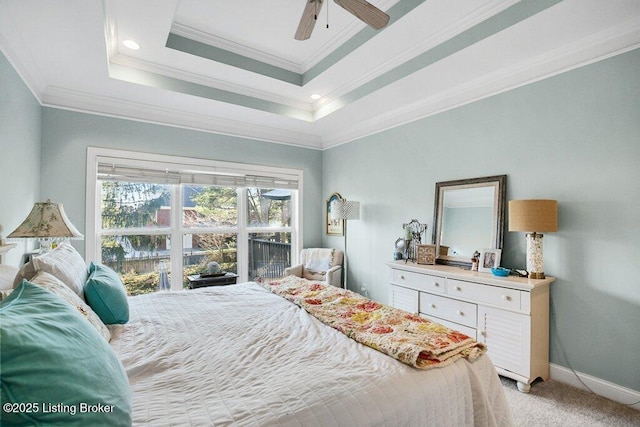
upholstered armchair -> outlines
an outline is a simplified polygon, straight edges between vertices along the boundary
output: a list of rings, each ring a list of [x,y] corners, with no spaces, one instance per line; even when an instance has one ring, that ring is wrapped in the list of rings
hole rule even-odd
[[[284,276],[292,275],[310,280],[319,281],[338,287],[342,287],[342,265],[344,256],[342,251],[324,248],[311,248],[301,250],[299,259],[300,263],[285,269]]]

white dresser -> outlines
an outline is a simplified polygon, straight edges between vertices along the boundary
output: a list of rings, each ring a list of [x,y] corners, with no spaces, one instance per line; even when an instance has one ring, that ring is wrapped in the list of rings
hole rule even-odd
[[[395,261],[387,264],[391,269],[389,293],[389,305],[412,312],[464,333],[487,345],[489,355],[499,374],[516,380],[519,391],[528,392],[532,381],[539,377],[547,381],[549,374],[549,286],[555,278],[549,277],[540,280],[512,277],[496,277],[489,273],[478,273],[451,266],[437,265],[419,265],[411,262]]]

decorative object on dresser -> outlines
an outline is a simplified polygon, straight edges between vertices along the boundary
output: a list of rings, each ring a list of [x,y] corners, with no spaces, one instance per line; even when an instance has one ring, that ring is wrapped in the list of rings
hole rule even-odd
[[[545,279],[543,264],[543,235],[537,232],[555,232],[558,230],[557,219],[557,200],[530,199],[532,200],[513,200],[509,201],[509,231],[529,232],[526,235],[526,267],[530,278],[535,279]]]
[[[436,183],[434,202],[434,216],[432,241],[438,248],[438,255],[436,262],[440,264],[454,265],[471,268],[471,259],[474,252],[482,248],[490,248],[501,249],[503,245],[504,217],[505,213],[506,175],[484,177],[440,182]]]
[[[516,380],[520,392],[530,392],[530,385],[536,378],[549,379],[549,287],[555,278],[549,277],[539,280],[517,277],[496,277],[488,274],[469,271],[453,266],[439,265],[429,266],[395,261],[387,263],[391,270],[389,292],[389,305],[423,316],[474,338],[487,345],[489,356],[494,363],[499,374]]]
[[[84,236],[76,229],[67,216],[65,212],[62,204],[53,203],[48,198],[46,202],[37,202],[25,220],[11,233],[6,237],[11,238],[17,238],[38,239],[40,243],[40,253],[44,253],[49,252],[52,248],[52,244],[68,239],[82,239]]]
[[[332,220],[340,220],[344,222],[344,279],[343,283],[345,289],[348,289],[348,271],[347,238],[347,222],[350,220],[360,220],[360,203],[356,201],[349,201],[344,199],[342,200],[335,200],[331,203],[330,212],[330,216]]]
[[[406,243],[404,238],[400,237],[395,241],[394,246],[394,250],[393,259],[396,260],[402,260],[404,257],[405,245]]]
[[[486,249],[482,249],[479,260],[478,271],[488,273],[490,273],[492,269],[500,266],[501,253],[501,249]]]
[[[405,238],[405,260],[416,261],[418,249],[418,245],[422,244],[422,236],[425,232],[427,228],[427,224],[422,224],[417,219],[413,219],[408,223],[403,223],[403,226]]]
[[[426,245],[422,244],[418,245],[417,252],[417,263],[420,264],[431,265],[435,264],[436,256],[436,245]]]

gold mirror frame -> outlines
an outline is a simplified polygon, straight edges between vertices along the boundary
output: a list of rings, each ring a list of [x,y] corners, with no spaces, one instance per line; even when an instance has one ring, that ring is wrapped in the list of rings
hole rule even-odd
[[[502,250],[504,233],[506,200],[506,175],[493,176],[465,179],[441,182],[437,182],[435,186],[434,219],[432,230],[432,242],[436,247],[437,255],[436,262],[439,264],[451,265],[469,268],[471,267],[471,256],[440,255],[442,218],[444,196],[446,191],[482,187],[495,187],[494,202],[494,218],[492,226],[493,248]],[[479,251],[486,248],[476,248]]]

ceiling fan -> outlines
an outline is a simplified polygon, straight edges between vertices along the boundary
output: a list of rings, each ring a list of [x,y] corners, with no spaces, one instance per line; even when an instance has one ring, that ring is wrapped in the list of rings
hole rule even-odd
[[[334,0],[334,2],[367,24],[377,30],[386,26],[389,20],[389,16],[386,13],[364,0]],[[294,37],[297,40],[305,40],[310,38],[313,29],[324,0],[306,0],[306,5]]]

